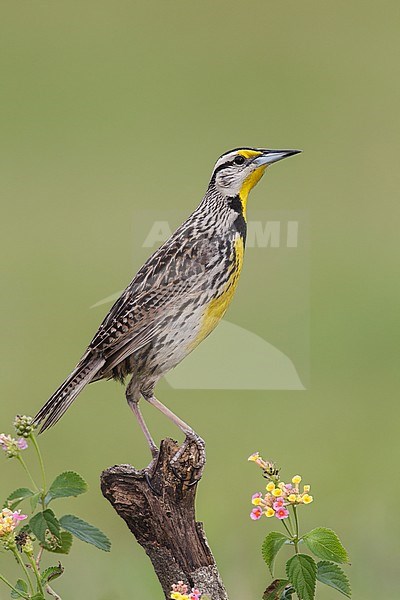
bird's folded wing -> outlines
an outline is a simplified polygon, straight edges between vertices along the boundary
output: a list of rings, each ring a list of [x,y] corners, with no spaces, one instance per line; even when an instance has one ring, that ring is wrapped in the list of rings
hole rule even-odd
[[[207,267],[207,257],[211,248],[204,244],[196,246],[193,242],[190,246],[190,255],[182,244],[169,254],[165,252],[160,256],[156,253],[142,268],[111,309],[100,326],[89,347],[92,352],[99,353],[106,359],[111,357],[119,362],[151,341],[165,324],[167,320],[171,320],[182,304],[196,298],[204,281],[202,274]]]

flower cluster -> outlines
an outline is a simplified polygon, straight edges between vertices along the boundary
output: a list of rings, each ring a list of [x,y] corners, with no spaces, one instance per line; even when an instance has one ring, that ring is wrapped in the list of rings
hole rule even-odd
[[[5,536],[13,532],[18,525],[20,521],[27,519],[27,515],[23,515],[20,510],[13,512],[5,507],[0,513],[0,538]]]
[[[35,428],[32,417],[24,415],[17,415],[14,420],[13,424],[18,435],[24,438],[28,438],[34,430]]]
[[[302,479],[300,475],[295,475],[292,479],[291,483],[280,482],[279,473],[274,464],[263,460],[257,452],[250,456],[248,460],[254,462],[263,469],[264,475],[269,481],[266,487],[266,495],[260,492],[256,493],[252,496],[252,504],[256,507],[250,512],[250,517],[254,520],[258,520],[264,515],[267,517],[275,517],[281,520],[285,519],[289,517],[289,512],[288,507],[311,503],[314,499],[309,493],[310,489],[310,485],[304,485],[301,492],[299,486]]]
[[[184,582],[179,580],[177,584],[172,585],[172,589],[170,597],[173,600],[201,600],[201,593],[198,589],[192,588],[191,593],[187,594],[189,589],[187,585],[183,583]]]
[[[26,439],[22,437],[18,439],[13,438],[9,435],[2,433],[0,436],[0,445],[1,449],[5,452],[8,458],[12,458],[18,456],[21,450],[25,450],[28,446]]]

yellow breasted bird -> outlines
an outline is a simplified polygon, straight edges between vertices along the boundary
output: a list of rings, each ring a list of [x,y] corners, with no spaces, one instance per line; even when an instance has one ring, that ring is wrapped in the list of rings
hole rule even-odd
[[[260,180],[268,166],[287,157],[297,154],[300,150],[274,150],[251,148],[238,148],[223,154],[216,163],[206,192],[198,207],[166,242],[147,260],[106,316],[77,366],[36,415],[35,422],[40,424],[43,431],[56,423],[87,384],[102,379],[114,379],[122,381],[130,374],[130,379],[126,389],[126,398],[142,429],[154,458],[158,451],[139,408],[139,401],[142,397],[166,415],[184,432],[186,439],[178,454],[181,455],[188,440],[195,440],[201,445],[202,441],[192,428],[174,414],[154,396],[154,387],[162,376],[181,362],[198,344],[208,336],[220,321],[232,300],[242,268],[246,236],[246,207],[249,192]]]

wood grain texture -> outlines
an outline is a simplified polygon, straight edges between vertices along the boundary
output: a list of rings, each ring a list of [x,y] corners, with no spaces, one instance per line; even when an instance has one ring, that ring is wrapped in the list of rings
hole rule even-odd
[[[160,453],[150,472],[152,490],[143,471],[139,471],[130,465],[118,465],[105,470],[101,476],[101,487],[104,497],[108,499],[116,511],[124,520],[132,533],[148,555],[165,594],[165,598],[169,598],[172,585],[182,579],[188,586],[197,588],[214,600],[229,600],[206,538],[202,524],[195,519],[195,499],[198,482],[193,485],[189,485],[196,477],[196,466],[199,456],[199,450],[193,441],[181,458],[177,467],[179,477],[171,470],[170,461],[179,448],[174,440],[166,439],[161,442]]]

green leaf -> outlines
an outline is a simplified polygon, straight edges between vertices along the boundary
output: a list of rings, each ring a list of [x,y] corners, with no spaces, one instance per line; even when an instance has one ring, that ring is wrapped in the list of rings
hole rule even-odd
[[[313,600],[315,592],[317,566],[313,558],[305,554],[296,554],[286,563],[286,573],[288,578],[294,587],[300,599],[301,600]]]
[[[88,487],[87,484],[81,476],[75,472],[69,471],[60,474],[53,482],[50,487],[45,500],[48,503],[57,498],[68,497],[74,496],[75,497],[86,492]]]
[[[262,555],[264,560],[267,564],[272,576],[273,574],[273,566],[275,558],[277,554],[283,545],[289,539],[284,534],[277,532],[272,532],[267,535],[264,541],[262,547]]]
[[[37,492],[30,497],[30,503],[32,512],[36,511],[37,505],[41,497],[41,492]]]
[[[349,598],[351,597],[351,590],[348,578],[341,568],[337,564],[327,561],[321,561],[317,563],[317,579],[321,582],[337,590]]]
[[[31,597],[31,600],[46,600],[42,594],[40,593],[39,593],[35,594],[35,595]]]
[[[34,492],[27,488],[18,488],[10,494],[4,503],[4,507],[8,508],[11,510],[13,510],[26,498],[33,496]]]
[[[91,544],[100,549],[109,552],[112,544],[105,534],[95,527],[75,516],[71,515],[66,515],[60,518],[60,524],[62,528],[71,533],[76,537],[81,540]]]
[[[48,551],[53,553],[64,554],[69,554],[73,541],[73,537],[70,532],[65,531],[61,531],[59,538],[55,540],[55,544],[44,543],[40,544]]]
[[[290,599],[292,595],[293,589],[291,584],[289,580],[283,579],[276,579],[271,583],[265,591],[263,596],[263,600],[283,600]]]
[[[41,579],[42,585],[44,585],[53,580],[56,579],[62,575],[64,571],[64,569],[61,564],[60,562],[57,566],[52,566],[45,569],[41,575]]]
[[[327,528],[319,527],[311,531],[303,536],[303,540],[307,546],[317,557],[338,563],[346,563],[349,561],[347,553],[335,532]]]
[[[14,585],[15,589],[21,592],[21,594],[17,594],[13,589],[11,592],[11,598],[16,599],[20,599],[18,598],[25,597],[25,599],[28,595],[28,587],[27,583],[23,580],[22,579],[18,579],[17,583]]]
[[[41,543],[46,543],[46,535],[47,531],[48,531],[59,540],[60,534],[60,525],[52,510],[47,508],[46,510],[37,514],[30,519],[29,524],[31,530]]]

